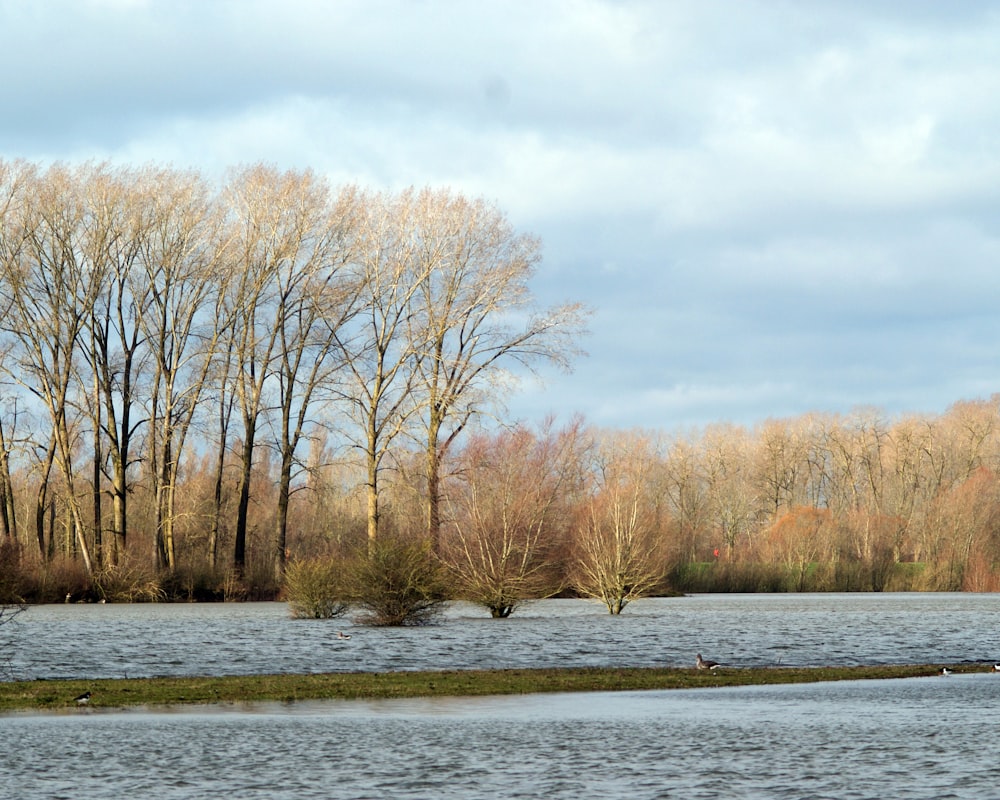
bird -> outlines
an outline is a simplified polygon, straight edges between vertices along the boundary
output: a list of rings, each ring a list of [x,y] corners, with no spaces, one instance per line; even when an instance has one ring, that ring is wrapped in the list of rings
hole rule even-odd
[[[697,655],[696,664],[697,669],[702,670],[707,669],[712,670],[717,668],[721,665],[719,663],[711,660],[704,660],[699,652]]]
[[[942,667],[939,673],[942,676],[949,676],[953,674],[951,670],[946,667]]]
[[[343,640],[347,640],[351,638],[351,635],[347,634],[346,634],[342,631],[338,631],[337,638]]]
[[[992,672],[995,672],[1000,673],[1000,663],[999,663],[992,665]]]
[[[75,698],[76,705],[82,706],[88,704],[90,700],[92,692],[88,691],[80,695]]]

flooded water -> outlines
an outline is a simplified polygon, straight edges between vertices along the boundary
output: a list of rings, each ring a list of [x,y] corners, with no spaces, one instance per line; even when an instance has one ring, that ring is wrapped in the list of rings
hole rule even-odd
[[[504,620],[494,620],[476,606],[452,604],[439,624],[421,628],[370,628],[353,626],[349,620],[291,620],[285,604],[61,605],[31,607],[0,635],[11,640],[0,663],[0,676],[6,679],[107,678],[183,675],[585,666],[689,666],[697,653],[732,666],[979,662],[1000,657],[1000,594],[775,594],[767,595],[703,595],[638,601],[616,618],[595,603],[571,599],[536,602]],[[351,635],[350,641],[336,638],[340,629]]]
[[[0,719],[7,745],[0,752],[0,786],[10,798],[158,798],[162,800],[229,797],[248,798],[657,798],[992,798],[1000,795],[1000,766],[994,742],[1000,706],[1000,676],[982,673],[893,681],[869,681],[804,686],[442,700],[307,703],[253,708],[185,709],[178,713],[77,711],[45,716],[10,716]]]
[[[353,628],[347,621],[292,622],[281,604],[214,606],[69,606],[33,608],[20,617],[5,660],[16,677],[90,677],[130,675],[624,664],[690,665],[695,651],[734,665],[968,662],[969,673],[907,680],[725,689],[364,702],[346,701],[115,711],[70,708],[54,713],[0,716],[0,797],[23,798],[322,798],[720,798],[1000,798],[1000,760],[996,755],[996,721],[1000,716],[1000,676],[972,665],[1000,659],[1000,595],[756,595],[691,597],[642,602],[613,619],[595,605],[573,601],[540,602],[510,620],[483,619],[473,607],[453,606],[441,624],[420,630]],[[340,628],[353,634],[349,641],[335,639]]]

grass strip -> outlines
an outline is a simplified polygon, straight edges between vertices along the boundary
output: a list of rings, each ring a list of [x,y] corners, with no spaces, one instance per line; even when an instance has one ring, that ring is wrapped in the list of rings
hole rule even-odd
[[[223,677],[164,677],[136,679],[0,681],[0,711],[47,710],[75,707],[74,698],[87,691],[91,692],[90,706],[106,708],[275,701],[284,702],[323,699],[373,699],[454,696],[474,696],[566,692],[623,691],[785,684],[868,679],[889,679],[937,675],[942,665],[921,665],[722,669],[704,672],[688,668],[586,668],[430,671],[419,672],[288,674]],[[948,666],[956,673],[986,669],[966,664]]]

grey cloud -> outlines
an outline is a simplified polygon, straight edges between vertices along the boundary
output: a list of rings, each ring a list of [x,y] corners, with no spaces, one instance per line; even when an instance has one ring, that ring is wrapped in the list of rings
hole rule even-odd
[[[580,299],[596,308],[588,351],[572,376],[554,376],[513,403],[526,412],[581,410],[603,424],[675,425],[875,405],[896,409],[938,409],[1000,381],[990,344],[1000,339],[993,303],[999,289],[1000,59],[994,54],[1000,19],[989,3],[793,2],[392,2],[269,0],[26,3],[0,0],[5,46],[0,52],[0,156],[156,158],[213,169],[247,159],[318,168],[336,178],[396,186],[431,182],[498,200],[518,226],[543,237],[545,257],[534,287],[546,304]]]

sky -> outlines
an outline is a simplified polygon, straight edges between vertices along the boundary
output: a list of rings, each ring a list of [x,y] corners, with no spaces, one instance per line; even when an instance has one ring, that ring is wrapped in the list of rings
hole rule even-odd
[[[580,414],[596,426],[684,431],[724,422],[752,426],[767,419],[875,408],[892,417],[909,413],[940,414],[957,401],[990,398],[1000,388],[1000,5],[991,2],[744,0],[0,0],[0,158],[74,162],[92,159],[191,167],[219,177],[230,167],[259,162],[322,173],[333,181],[380,189],[439,186],[496,202],[519,231],[541,237],[544,256],[531,287],[542,305],[583,302],[593,313],[572,373],[546,370],[509,399],[508,413],[529,421]]]

